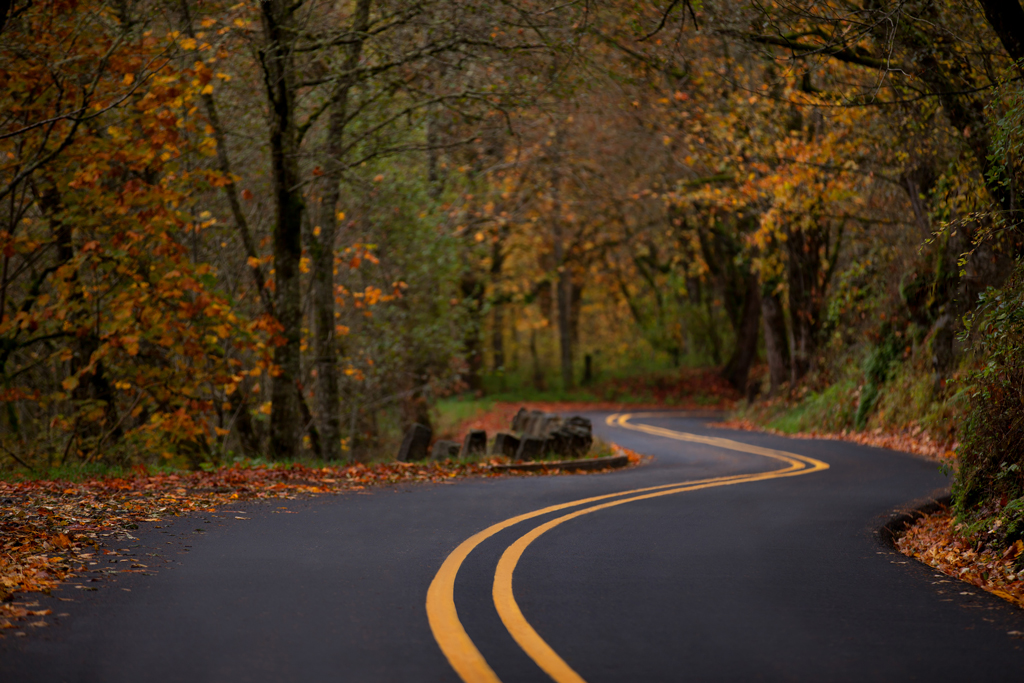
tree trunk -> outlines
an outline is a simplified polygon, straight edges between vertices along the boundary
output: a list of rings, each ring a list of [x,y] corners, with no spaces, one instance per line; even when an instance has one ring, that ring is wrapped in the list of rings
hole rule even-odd
[[[472,319],[464,338],[464,344],[468,369],[466,380],[468,387],[473,391],[481,391],[483,387],[482,377],[483,363],[483,355],[481,345],[481,311],[483,302],[482,291],[482,283],[471,273],[466,273],[463,277],[461,283],[461,290],[464,298],[470,305]]]
[[[780,298],[776,292],[772,291],[761,295],[761,303],[766,353],[769,369],[770,383],[769,396],[775,395],[781,385],[790,378],[790,361],[784,312]]]
[[[714,318],[714,310],[710,298],[705,298],[704,305],[708,328],[708,335],[711,343],[712,361],[716,367],[722,363],[721,352],[721,341]]]
[[[258,457],[261,453],[261,440],[252,421],[247,403],[247,397],[241,385],[237,390],[230,395],[230,408],[235,413],[234,426],[239,438],[239,444],[242,451],[248,457]]]
[[[736,342],[734,351],[722,372],[722,376],[741,392],[746,392],[750,368],[756,356],[761,314],[760,295],[760,288],[757,276],[751,273],[746,276],[746,287],[739,324],[736,327]]]
[[[790,230],[786,241],[787,255],[787,272],[789,287],[789,304],[793,345],[791,352],[791,384],[795,385],[809,372],[816,348],[820,311],[824,298],[821,267],[821,251],[822,243],[820,231],[816,228],[805,230]]]
[[[297,385],[301,373],[300,352],[302,315],[300,282],[301,230],[304,205],[298,168],[298,138],[294,107],[294,69],[292,48],[297,35],[293,14],[296,6],[287,0],[267,0],[260,4],[265,43],[258,53],[270,108],[270,144],[275,220],[273,235],[275,279],[275,311],[282,341],[274,351],[275,374],[272,379],[271,396],[272,401],[270,450],[272,457],[279,459],[295,458],[300,452],[302,428]]]
[[[1018,0],[979,0],[979,4],[982,8],[988,22],[999,38],[1002,45],[1016,65],[1018,72],[1024,77],[1024,12]]]
[[[562,266],[558,282],[558,324],[562,385],[564,390],[570,390],[574,387],[572,324],[572,283],[568,266]],[[556,253],[556,258],[561,250],[560,248]]]
[[[538,391],[542,391],[546,390],[546,385],[545,374],[541,365],[536,342],[536,329],[531,327],[529,347],[532,359],[532,378],[534,389]]]
[[[345,78],[335,88],[329,116],[323,182],[324,189],[319,220],[319,235],[314,231],[311,247],[313,274],[312,292],[315,322],[314,329],[314,350],[316,357],[315,405],[319,428],[322,457],[328,460],[341,459],[341,421],[340,382],[338,368],[339,343],[336,335],[334,261],[339,228],[340,193],[343,165],[344,133],[348,117],[348,99],[353,80]],[[358,65],[367,28],[372,0],[359,0],[352,23],[352,32],[357,38],[348,46],[343,73],[352,73]]]
[[[493,372],[497,375],[503,375],[505,370],[505,361],[504,340],[503,336],[504,330],[504,320],[503,309],[501,305],[494,305],[492,312],[492,360]]]
[[[492,297],[492,365],[494,374],[498,376],[502,389],[505,389],[505,362],[504,335],[504,296],[495,291]],[[500,227],[498,235],[492,246],[492,256],[490,272],[491,285],[496,291],[502,271],[504,259],[503,246],[506,229]]]
[[[562,132],[558,128],[551,149],[551,181],[552,203],[551,214],[554,258],[557,277],[555,286],[556,292],[557,322],[561,372],[563,390],[571,390],[574,384],[572,330],[571,324],[572,316],[572,288],[571,271],[566,262],[565,239],[560,213],[559,183],[561,178],[560,159]]]

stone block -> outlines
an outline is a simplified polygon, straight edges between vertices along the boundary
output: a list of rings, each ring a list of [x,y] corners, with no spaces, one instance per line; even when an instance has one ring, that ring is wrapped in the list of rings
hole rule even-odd
[[[432,431],[430,427],[417,423],[413,423],[407,430],[403,439],[398,455],[397,460],[401,462],[406,462],[416,460],[422,460],[428,457],[428,450],[432,436]]]
[[[451,458],[455,458],[459,457],[460,445],[458,442],[446,440],[440,440],[435,442],[431,450],[431,459],[435,461],[443,461]]]
[[[516,455],[516,459],[524,461],[535,460],[543,457],[546,451],[546,439],[530,436],[526,436],[520,442]]]
[[[525,407],[521,407],[514,417],[511,424],[511,430],[514,432],[521,432],[525,431],[529,414]]]
[[[485,430],[470,430],[466,435],[463,442],[460,457],[465,458],[486,454],[487,438]]]
[[[498,432],[492,445],[491,454],[505,456],[511,458],[515,458],[521,441],[516,435],[506,432]]]
[[[549,433],[546,438],[546,452],[552,453],[561,459],[566,459],[571,457],[572,441],[572,435],[562,429],[558,429]]]
[[[538,410],[533,410],[528,413],[526,417],[523,432],[527,435],[536,436],[540,427],[539,422],[544,419],[545,413]]]
[[[592,433],[592,424],[590,419],[579,416],[572,416],[564,422],[568,425],[578,427],[585,429],[588,433]]]

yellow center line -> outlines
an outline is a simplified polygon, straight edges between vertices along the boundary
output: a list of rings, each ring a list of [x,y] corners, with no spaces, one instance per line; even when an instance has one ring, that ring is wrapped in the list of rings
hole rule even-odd
[[[525,620],[514,599],[511,586],[514,568],[526,547],[547,530],[577,516],[627,502],[698,489],[802,474],[829,468],[826,463],[790,453],[757,447],[725,439],[706,437],[628,423],[630,414],[615,414],[607,417],[606,424],[672,438],[758,454],[785,462],[789,467],[763,474],[737,475],[661,485],[591,497],[548,507],[513,517],[482,530],[459,545],[445,560],[428,589],[426,609],[432,633],[452,667],[465,683],[501,683],[469,637],[461,623],[454,602],[454,584],[459,569],[472,550],[489,537],[520,522],[552,512],[613,498],[621,499],[583,509],[541,525],[518,540],[504,552],[496,572],[493,593],[495,604],[505,626],[524,650],[556,681],[582,683],[582,679],[547,645]]]

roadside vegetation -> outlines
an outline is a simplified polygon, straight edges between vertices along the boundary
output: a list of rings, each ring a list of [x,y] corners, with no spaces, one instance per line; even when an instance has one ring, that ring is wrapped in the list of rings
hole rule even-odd
[[[561,3],[406,0],[211,2],[188,0],[16,0],[0,4],[0,477],[14,488],[45,481],[122,481],[246,472],[390,467],[406,428],[418,422],[449,438],[520,405],[733,409],[734,426],[844,438],[924,453],[956,473],[948,541],[1019,559],[1024,532],[1024,265],[1024,98],[1024,9],[1016,2],[749,3],[612,0]],[[5,534],[23,495],[5,511]]]

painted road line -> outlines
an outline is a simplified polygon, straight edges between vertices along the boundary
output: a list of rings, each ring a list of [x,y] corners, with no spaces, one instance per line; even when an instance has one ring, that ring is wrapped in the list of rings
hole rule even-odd
[[[529,545],[546,532],[563,523],[590,513],[632,502],[719,486],[724,486],[809,473],[828,469],[829,465],[815,459],[773,450],[769,453],[757,453],[774,458],[800,461],[800,470],[781,470],[742,477],[723,478],[718,481],[708,481],[616,500],[589,506],[546,522],[527,533],[509,546],[500,559],[495,573],[492,594],[496,609],[505,627],[528,656],[557,683],[586,683],[583,679],[547,644],[526,620],[514,598],[513,587],[513,574],[518,562]],[[659,436],[669,436],[663,432],[672,432],[678,440],[695,441],[695,435],[669,430],[660,430]],[[617,420],[617,426],[632,428],[644,426],[627,424],[630,415],[625,415]],[[730,445],[714,444],[724,448],[732,448],[730,444],[748,445],[721,439]],[[704,442],[701,436],[698,442]]]
[[[724,438],[699,435],[675,431],[649,425],[633,424],[628,421],[634,418],[657,417],[673,417],[673,414],[659,413],[647,413],[629,414],[614,414],[606,419],[606,423],[613,426],[686,442],[696,443],[788,461],[792,459],[796,459],[813,467],[816,472],[822,469],[828,469],[828,465],[815,459],[783,451],[760,447]],[[803,471],[799,474],[806,474],[810,472]]]
[[[426,609],[430,626],[436,641],[452,667],[466,683],[496,683],[498,679],[469,637],[461,623],[454,602],[454,584],[458,572],[469,553],[485,540],[499,532],[520,522],[550,513],[576,506],[640,492],[664,489],[679,486],[680,482],[675,483],[613,493],[569,502],[541,509],[511,518],[487,528],[467,539],[448,556],[435,576],[428,590],[426,602]],[[740,477],[748,475],[734,475]]]
[[[477,533],[463,542],[448,556],[435,576],[428,590],[426,604],[428,619],[434,637],[452,667],[465,683],[501,683],[498,678],[469,637],[461,623],[454,602],[454,584],[458,572],[469,553],[486,539],[520,522],[560,510],[619,497],[678,488],[711,485],[720,486],[732,481],[741,482],[758,475],[734,475],[732,476],[681,482],[624,491],[586,498],[540,509],[502,521]],[[759,453],[786,462],[788,466],[773,472],[778,476],[788,476],[798,473],[809,465],[806,458],[779,451],[771,451],[771,456],[767,453]],[[629,419],[629,415],[614,414],[606,420],[617,427],[621,418]],[[628,425],[629,429],[640,425]],[[826,464],[814,461],[826,468]],[[730,442],[743,446],[738,442]]]

